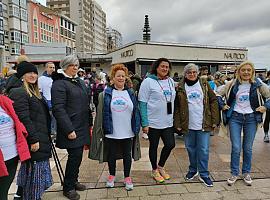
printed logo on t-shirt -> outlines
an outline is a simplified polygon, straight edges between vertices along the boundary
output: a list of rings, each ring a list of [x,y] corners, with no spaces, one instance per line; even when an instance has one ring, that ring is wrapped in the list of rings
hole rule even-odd
[[[200,90],[192,90],[194,91],[190,91],[188,95],[189,104],[190,103],[200,103],[202,100],[202,94]]]
[[[244,107],[249,106],[250,103],[249,100],[250,102],[249,97],[249,90],[245,90],[243,91],[238,93],[236,97],[236,103],[237,103],[239,107]]]
[[[0,118],[0,125],[6,124],[11,122],[11,118],[3,115],[1,115]]]
[[[125,98],[121,96],[116,96],[118,97],[114,97],[112,100],[112,110],[116,112],[124,112],[128,107],[128,100]]]

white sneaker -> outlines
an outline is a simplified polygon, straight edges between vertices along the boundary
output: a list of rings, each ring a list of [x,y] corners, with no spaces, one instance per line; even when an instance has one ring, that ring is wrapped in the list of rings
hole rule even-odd
[[[252,185],[252,181],[251,177],[249,173],[245,173],[244,175],[243,173],[243,179],[247,186],[251,186]]]
[[[231,177],[227,179],[227,182],[229,186],[231,186],[237,181],[238,177],[233,175]]]
[[[147,141],[148,139],[148,135],[146,133],[142,133],[142,138],[146,139]]]

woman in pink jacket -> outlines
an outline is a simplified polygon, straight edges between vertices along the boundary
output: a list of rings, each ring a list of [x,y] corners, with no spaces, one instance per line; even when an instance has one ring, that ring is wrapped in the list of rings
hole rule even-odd
[[[13,102],[7,96],[0,95],[0,187],[0,200],[7,200],[8,191],[13,180],[14,179],[19,159],[22,162],[30,159],[30,154],[26,139],[27,135],[27,132],[23,124],[19,121],[18,117],[15,112],[13,106]]]

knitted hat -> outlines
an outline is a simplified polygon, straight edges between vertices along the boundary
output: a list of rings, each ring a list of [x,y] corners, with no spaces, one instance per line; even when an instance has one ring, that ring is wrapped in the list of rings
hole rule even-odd
[[[17,77],[20,78],[25,74],[29,72],[33,72],[37,74],[38,74],[38,72],[36,66],[29,62],[25,61],[21,62],[21,63],[17,65]]]

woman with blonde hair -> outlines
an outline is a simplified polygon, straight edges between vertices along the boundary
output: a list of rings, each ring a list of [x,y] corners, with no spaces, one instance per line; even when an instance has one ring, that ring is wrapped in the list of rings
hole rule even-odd
[[[31,154],[31,160],[25,162],[21,165],[17,179],[17,185],[22,188],[22,199],[29,200],[27,199],[36,200],[40,200],[46,189],[52,185],[52,179],[49,159],[51,156],[51,146],[49,138],[50,120],[49,111],[46,102],[42,97],[39,91],[37,80],[38,76],[38,72],[36,66],[26,61],[19,63],[17,70],[17,77],[22,80],[22,86],[17,88],[11,89],[10,94],[10,98],[14,100],[14,108],[20,120],[24,125],[28,133],[27,141]]]
[[[270,108],[270,103],[269,99],[270,95],[269,89],[266,84],[259,79],[255,78],[255,71],[254,64],[249,61],[245,61],[236,69],[236,79],[227,83],[222,89],[218,91],[218,95],[225,96],[227,100],[226,105],[219,96],[219,102],[220,106],[223,110],[227,110],[227,116],[230,133],[231,146],[231,177],[227,181],[229,185],[233,185],[237,181],[239,174],[239,168],[241,149],[243,147],[243,155],[242,176],[245,183],[250,186],[253,183],[250,175],[251,171],[252,157],[252,148],[257,129],[259,123],[263,122],[262,115],[266,110]],[[241,133],[243,129],[243,143],[241,146]],[[263,104],[261,95],[267,99]]]

